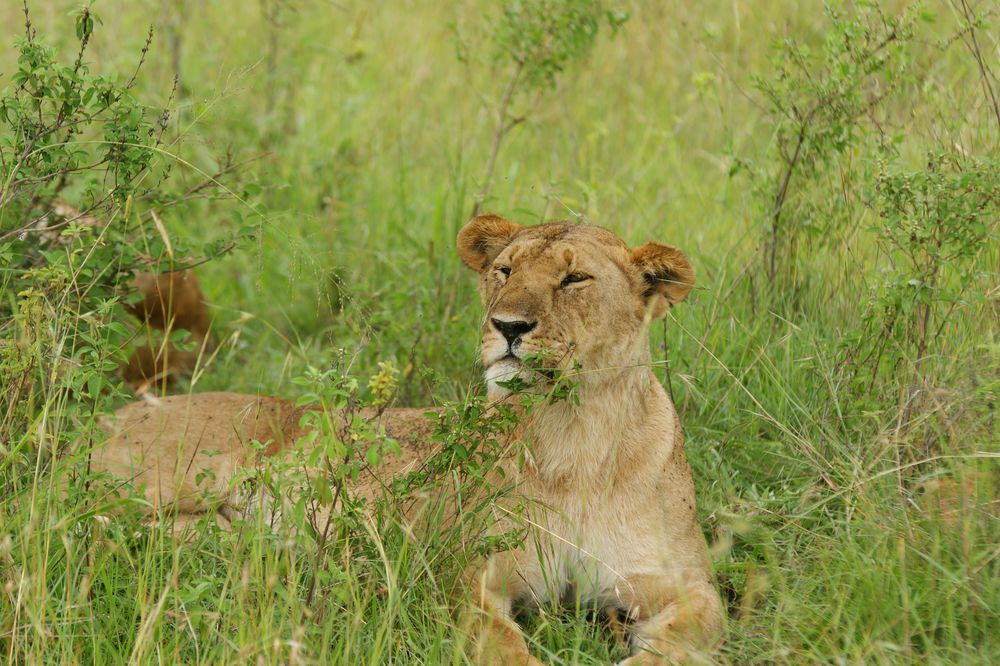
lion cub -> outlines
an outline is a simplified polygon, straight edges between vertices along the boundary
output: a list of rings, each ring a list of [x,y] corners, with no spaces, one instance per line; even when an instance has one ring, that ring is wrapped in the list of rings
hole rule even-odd
[[[696,518],[694,489],[675,408],[652,372],[648,338],[649,323],[686,297],[693,285],[694,271],[684,255],[672,247],[652,242],[631,250],[613,233],[595,226],[558,222],[526,228],[491,214],[473,218],[458,234],[458,254],[477,273],[485,309],[480,352],[490,400],[507,400],[515,377],[543,392],[556,375],[574,380],[573,400],[541,400],[518,425],[509,457],[499,462],[517,497],[524,498],[528,533],[520,548],[491,555],[466,577],[480,612],[474,625],[477,660],[485,664],[536,664],[513,617],[513,609],[559,599],[571,592],[599,607],[619,609],[630,621],[632,655],[623,664],[676,662],[710,648],[722,632],[723,614],[720,599],[713,585],[706,545]],[[137,403],[118,410],[114,437],[94,454],[94,467],[135,481],[153,506],[175,507],[181,520],[212,512],[222,521],[245,502],[231,482],[239,467],[257,464],[250,440],[270,441],[264,455],[275,455],[298,436],[298,412],[291,404],[277,399],[226,393],[170,397],[153,406]],[[389,435],[399,440],[404,451],[376,473],[383,478],[405,471],[432,453],[419,410],[389,409],[380,416]],[[506,529],[504,506],[497,506],[498,530]]]

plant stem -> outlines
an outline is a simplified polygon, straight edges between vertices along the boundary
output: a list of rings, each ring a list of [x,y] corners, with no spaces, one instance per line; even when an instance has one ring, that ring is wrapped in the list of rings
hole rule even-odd
[[[978,42],[974,25],[975,16],[968,4],[967,0],[961,0],[961,5],[963,14],[968,24],[969,35],[970,39],[967,46],[973,55],[980,71],[981,79],[984,91],[991,101],[992,107],[997,123],[998,130],[1000,130],[1000,105],[990,80],[991,73],[983,58],[981,49]]]
[[[498,155],[503,138],[513,127],[522,122],[524,118],[508,118],[508,110],[514,94],[524,66],[523,60],[518,60],[506,86],[497,110],[496,119],[490,154],[484,169],[480,189],[476,194],[471,216],[474,217],[479,214],[483,202],[489,193]]]

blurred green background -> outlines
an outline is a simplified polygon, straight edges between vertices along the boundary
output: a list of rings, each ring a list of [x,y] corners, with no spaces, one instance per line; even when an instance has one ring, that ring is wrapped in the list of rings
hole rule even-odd
[[[997,6],[956,0],[822,3],[810,0],[666,2],[627,0],[614,5],[630,17],[615,35],[604,25],[590,52],[561,71],[556,84],[518,94],[509,112],[522,120],[504,137],[484,209],[527,224],[566,217],[608,227],[632,245],[658,239],[689,254],[698,274],[698,289],[651,331],[657,373],[675,395],[698,488],[699,509],[731,618],[731,636],[716,658],[723,663],[1000,663],[1000,570],[996,406],[1000,388],[996,217],[964,272],[960,295],[941,305],[940,335],[924,354],[893,346],[894,365],[850,373],[852,353],[893,332],[877,323],[893,292],[886,277],[906,263],[880,236],[889,217],[875,182],[885,171],[925,169],[932,154],[948,153],[996,165],[1000,120],[991,99],[1000,71]],[[182,193],[233,163],[244,165],[219,179],[226,185],[158,212],[181,255],[199,257],[207,243],[238,238],[234,251],[196,268],[216,321],[220,351],[204,373],[174,390],[228,390],[297,396],[296,378],[310,365],[325,368],[342,348],[362,382],[390,359],[403,371],[397,403],[423,405],[462,398],[481,387],[475,358],[481,314],[474,275],[459,263],[453,243],[480,190],[510,63],[493,57],[500,3],[325,0],[101,0],[93,6],[101,20],[86,57],[95,71],[125,79],[134,71],[150,25],[155,35],[135,91],[152,113],[169,104],[170,191]],[[297,588],[224,607],[247,614],[220,627],[213,616],[250,566],[255,580],[287,574],[282,561],[251,564],[260,552],[223,551],[212,536],[164,561],[141,551],[136,561],[116,560],[101,573],[107,591],[80,627],[53,622],[51,647],[66,662],[174,659],[193,662],[461,663],[464,658],[435,600],[418,589],[387,604],[346,571],[346,613],[313,621]],[[800,230],[786,268],[772,281],[761,258],[788,153],[788,101],[808,92],[789,72],[796,54],[822,55],[865,39],[876,15],[915,17],[887,74],[865,79],[861,91],[874,104],[838,130],[812,166],[794,171],[782,218]],[[601,663],[621,654],[583,617],[543,618],[530,632],[533,649],[555,663]],[[60,574],[46,550],[28,546],[15,559],[36,583],[20,602],[39,627],[67,610],[60,602],[81,572]],[[37,33],[73,58],[72,1],[29,2]],[[0,87],[7,85],[24,19],[19,2],[0,5]],[[132,631],[156,604],[163,579],[182,580],[171,617],[155,617],[144,643]],[[43,661],[45,646],[25,647],[3,629],[21,625],[1,610],[0,642],[5,654]],[[837,64],[803,69],[837,81]],[[765,92],[787,84],[791,91],[774,103]],[[35,515],[22,507],[18,520],[31,525]],[[143,594],[128,596],[133,576]]]

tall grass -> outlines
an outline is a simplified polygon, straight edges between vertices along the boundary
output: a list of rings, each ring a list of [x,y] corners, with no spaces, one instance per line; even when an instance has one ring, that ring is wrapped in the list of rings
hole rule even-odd
[[[631,17],[616,38],[599,39],[586,59],[569,67],[504,140],[485,207],[527,223],[570,217],[607,226],[632,244],[657,239],[683,248],[698,270],[698,289],[651,335],[657,370],[681,412],[703,521],[730,616],[730,635],[716,658],[723,663],[997,663],[1000,659],[1000,443],[995,416],[1000,382],[996,226],[976,247],[967,288],[943,309],[942,337],[918,359],[904,337],[887,340],[892,363],[849,367],[853,351],[887,333],[878,325],[884,274],[899,267],[899,255],[880,241],[879,168],[922,170],[930,153],[945,150],[996,163],[1000,127],[988,91],[1000,89],[996,8],[973,6],[981,66],[971,45],[966,2],[927,2],[905,54],[905,78],[865,126],[866,139],[826,154],[816,170],[794,174],[785,213],[805,228],[786,279],[768,280],[760,251],[770,229],[779,129],[755,79],[774,80],[776,42],[793,38],[818,53],[833,29],[818,3],[728,1],[667,3],[621,2]],[[223,167],[227,150],[237,161],[257,157],[226,184],[232,196],[194,198],[161,210],[164,226],[176,246],[193,248],[239,236],[235,251],[197,267],[213,311],[221,349],[205,371],[175,391],[233,390],[296,397],[294,378],[346,351],[357,377],[376,375],[379,361],[394,360],[402,372],[397,401],[410,406],[465,399],[480,389],[475,359],[480,315],[474,279],[453,255],[454,236],[469,213],[490,148],[500,74],[493,68],[456,59],[456,31],[486,49],[490,36],[477,31],[493,10],[489,3],[170,2],[102,0],[89,60],[102,74],[131,73],[151,22],[156,34],[135,94],[151,106],[163,105],[179,64],[178,92],[163,150],[173,164],[169,188],[179,193]],[[120,390],[89,401],[50,389],[42,366],[25,431],[0,443],[0,654],[15,663],[465,663],[464,641],[432,565],[443,553],[407,542],[396,525],[373,525],[361,544],[335,552],[316,597],[307,602],[317,546],[252,524],[229,534],[209,525],[190,543],[175,543],[163,528],[141,529],[137,511],[103,528],[93,518],[108,500],[74,484],[88,449],[103,442],[96,420],[128,397]],[[533,650],[555,663],[607,663],[626,654],[586,609],[549,610],[526,623]],[[29,3],[37,31],[72,59],[71,2]],[[15,68],[20,7],[0,6],[0,76]],[[46,322],[57,341],[77,325],[64,311]],[[892,156],[878,148],[877,130],[898,138]],[[0,300],[17,302],[5,274]],[[903,2],[882,2],[889,14],[905,10]]]

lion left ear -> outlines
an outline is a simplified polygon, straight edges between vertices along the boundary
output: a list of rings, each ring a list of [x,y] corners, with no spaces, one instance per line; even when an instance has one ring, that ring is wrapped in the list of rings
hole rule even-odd
[[[646,288],[644,295],[651,307],[654,318],[662,317],[670,305],[682,302],[694,286],[695,274],[691,263],[683,253],[672,246],[651,242],[631,250],[630,257],[631,261],[642,274]]]

